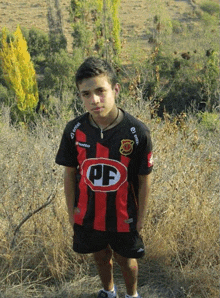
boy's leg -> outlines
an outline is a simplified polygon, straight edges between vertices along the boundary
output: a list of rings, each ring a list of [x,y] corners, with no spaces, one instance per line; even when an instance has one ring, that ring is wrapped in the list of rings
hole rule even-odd
[[[144,256],[145,250],[143,241],[141,237],[137,231],[135,231],[128,233],[113,233],[110,241],[110,245],[114,252],[115,259],[120,266],[122,271],[126,286],[127,290],[127,294],[131,296],[137,295],[138,270],[138,264],[137,259],[138,259]]]
[[[100,278],[104,288],[106,291],[110,291],[112,290],[114,285],[113,276],[113,268],[112,251],[110,247],[108,246],[107,248],[98,252],[94,253],[93,254],[98,271]]]
[[[127,294],[131,296],[136,294],[137,293],[137,289],[138,271],[138,263],[136,259],[126,258],[114,252],[114,255],[115,259],[121,268],[122,272],[124,278],[127,291]]]

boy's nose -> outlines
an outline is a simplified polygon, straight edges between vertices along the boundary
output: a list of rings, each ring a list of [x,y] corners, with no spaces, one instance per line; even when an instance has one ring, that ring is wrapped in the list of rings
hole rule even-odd
[[[100,101],[100,99],[98,95],[94,94],[91,96],[91,102],[96,104],[97,103],[101,102]]]

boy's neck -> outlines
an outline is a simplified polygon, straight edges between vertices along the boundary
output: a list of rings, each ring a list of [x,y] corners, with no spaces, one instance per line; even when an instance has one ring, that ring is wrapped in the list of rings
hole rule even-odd
[[[123,112],[115,106],[114,109],[111,110],[109,114],[103,117],[99,116],[89,115],[89,119],[92,125],[94,126],[98,126],[99,128],[104,130],[108,125],[110,129],[111,128],[117,125],[123,118]],[[112,125],[109,124],[113,123],[112,124]]]

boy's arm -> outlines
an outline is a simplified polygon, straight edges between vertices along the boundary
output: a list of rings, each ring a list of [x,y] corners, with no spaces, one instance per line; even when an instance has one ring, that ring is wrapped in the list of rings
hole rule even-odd
[[[64,188],[66,200],[67,210],[68,208],[69,220],[70,223],[73,227],[74,221],[74,210],[75,194],[76,168],[74,167],[65,167],[64,174]]]
[[[147,205],[150,191],[151,175],[152,174],[147,174],[149,175],[138,175],[139,184],[138,197],[138,211],[137,226],[137,230],[139,233],[144,226],[144,221],[147,209]]]

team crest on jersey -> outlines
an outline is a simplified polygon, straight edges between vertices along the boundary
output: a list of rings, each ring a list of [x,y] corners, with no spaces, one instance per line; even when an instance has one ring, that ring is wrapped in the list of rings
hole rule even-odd
[[[133,140],[126,139],[122,139],[124,140],[121,140],[121,146],[119,150],[119,151],[121,154],[126,156],[131,154],[133,152],[133,148],[134,142]]]
[[[104,158],[92,158],[84,161],[81,167],[81,174],[84,179],[85,183],[94,191],[106,192],[117,191],[122,184],[127,180],[127,168],[120,162],[115,160],[111,160]]]

